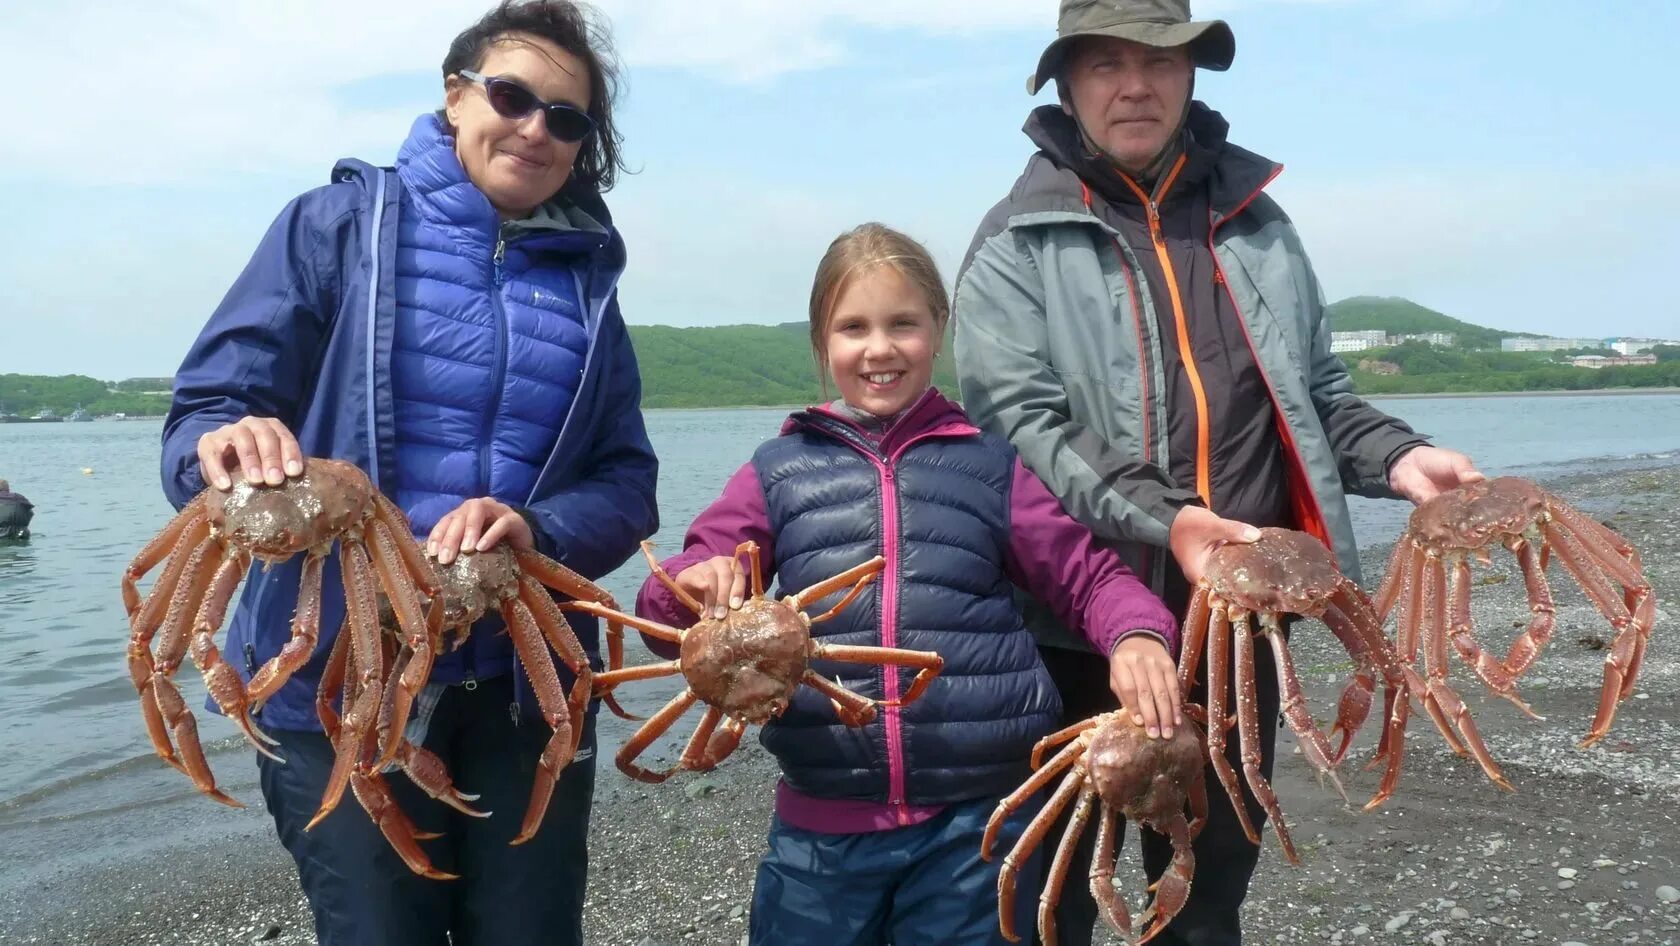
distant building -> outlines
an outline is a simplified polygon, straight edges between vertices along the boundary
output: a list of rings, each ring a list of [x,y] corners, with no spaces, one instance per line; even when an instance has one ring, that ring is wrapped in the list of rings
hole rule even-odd
[[[1576,367],[1596,369],[1611,366],[1652,365],[1657,363],[1656,355],[1647,353],[1630,355],[1608,356],[1591,355],[1577,356],[1571,359],[1571,364]]]
[[[1680,345],[1680,342],[1659,339],[1641,338],[1622,338],[1610,342],[1607,346],[1621,355],[1626,356],[1647,352],[1658,345]]]
[[[1450,347],[1454,344],[1456,337],[1455,333],[1439,332],[1430,332],[1398,336],[1401,341],[1418,341],[1440,347]]]
[[[1363,330],[1359,331],[1331,331],[1331,353],[1357,352],[1379,347],[1384,347],[1390,344],[1390,337],[1385,330]]]
[[[1506,338],[1501,340],[1501,350],[1507,352],[1545,352],[1589,348],[1600,348],[1604,346],[1604,339],[1590,339],[1546,337],[1544,338]]]

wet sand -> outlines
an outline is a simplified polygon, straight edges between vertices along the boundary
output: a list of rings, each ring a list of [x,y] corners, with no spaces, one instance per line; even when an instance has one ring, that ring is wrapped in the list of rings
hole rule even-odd
[[[1528,720],[1503,701],[1485,699],[1455,656],[1452,675],[1517,792],[1500,792],[1470,762],[1453,757],[1425,719],[1414,714],[1403,778],[1395,798],[1373,814],[1358,809],[1376,785],[1376,774],[1358,771],[1377,735],[1369,724],[1344,770],[1352,805],[1319,786],[1287,735],[1281,741],[1276,785],[1304,865],[1287,865],[1269,832],[1244,918],[1250,943],[1560,944],[1675,943],[1680,937],[1680,769],[1680,717],[1670,604],[1663,605],[1636,696],[1624,705],[1608,738],[1590,751],[1574,748],[1595,710],[1608,627],[1558,568],[1552,569],[1559,605],[1555,640],[1523,683],[1523,692],[1545,721]],[[314,935],[289,859],[275,840],[254,784],[254,763],[232,752],[216,761],[233,793],[259,807],[237,813],[209,803],[183,785],[166,800],[78,815],[74,798],[32,805],[26,819],[0,814],[0,944],[311,943]],[[591,890],[585,916],[589,943],[638,945],[737,944],[743,937],[753,873],[768,821],[774,764],[750,741],[717,772],[654,786],[634,784],[603,764],[593,816]],[[1546,484],[1636,542],[1662,602],[1680,599],[1680,543],[1673,518],[1680,505],[1680,464],[1649,469],[1568,476]],[[1499,654],[1528,613],[1521,585],[1503,552],[1492,570],[1479,570],[1472,602],[1480,636]],[[1346,658],[1318,625],[1304,625],[1293,647],[1314,715],[1327,723],[1347,667]],[[136,797],[156,797],[148,788],[180,776],[151,763],[109,777],[136,780]],[[1133,840],[1122,859],[1124,881],[1136,904],[1141,888]],[[1367,573],[1380,575],[1388,549],[1367,549]]]

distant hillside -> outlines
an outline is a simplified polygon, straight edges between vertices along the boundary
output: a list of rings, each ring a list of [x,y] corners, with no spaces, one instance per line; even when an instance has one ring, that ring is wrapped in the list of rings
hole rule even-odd
[[[1487,328],[1456,319],[1403,298],[1388,297],[1356,296],[1333,303],[1326,310],[1332,329],[1338,331],[1385,330],[1391,334],[1400,335],[1434,332],[1449,332],[1455,335],[1455,347],[1471,349],[1498,349],[1500,339],[1528,334]]]
[[[786,323],[772,326],[746,325],[679,328],[668,326],[630,326],[630,331],[643,377],[643,406],[649,408],[796,405],[815,403],[823,398],[805,323]],[[948,353],[939,360],[934,382],[953,398],[957,394]]]

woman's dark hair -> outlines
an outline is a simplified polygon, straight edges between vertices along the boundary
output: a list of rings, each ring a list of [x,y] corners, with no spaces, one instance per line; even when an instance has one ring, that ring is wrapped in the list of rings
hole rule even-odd
[[[445,80],[463,70],[479,70],[491,45],[508,34],[524,33],[545,39],[579,59],[588,69],[591,91],[587,111],[596,124],[596,132],[585,141],[578,154],[569,181],[602,194],[612,188],[619,172],[625,169],[621,152],[623,140],[612,119],[612,107],[620,88],[619,69],[606,25],[590,7],[566,0],[505,0],[453,40],[441,67]]]

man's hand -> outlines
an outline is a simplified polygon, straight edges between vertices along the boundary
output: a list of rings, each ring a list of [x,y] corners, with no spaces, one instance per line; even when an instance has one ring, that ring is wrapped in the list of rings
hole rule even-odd
[[[1109,658],[1111,688],[1125,710],[1130,712],[1134,722],[1145,727],[1149,737],[1172,738],[1175,725],[1182,725],[1181,698],[1178,687],[1177,668],[1165,646],[1154,636],[1139,633],[1122,639]]]
[[[1444,492],[1485,479],[1484,475],[1476,469],[1470,457],[1456,451],[1430,446],[1418,446],[1404,453],[1389,470],[1389,484],[1393,490],[1416,504],[1421,504]]]
[[[471,551],[484,552],[493,548],[504,539],[515,549],[522,551],[534,551],[534,537],[526,520],[510,506],[490,498],[468,499],[440,520],[427,537],[426,552],[436,558],[439,565],[446,566],[459,554]]]
[[[197,447],[201,475],[206,484],[222,491],[230,489],[233,483],[230,473],[242,470],[246,482],[252,485],[280,486],[289,477],[302,475],[304,465],[301,450],[292,432],[276,418],[246,417],[200,436]]]
[[[1184,574],[1192,584],[1200,580],[1204,572],[1209,555],[1218,547],[1227,543],[1252,543],[1260,538],[1260,530],[1241,522],[1223,518],[1200,506],[1186,506],[1180,510],[1174,520],[1169,533],[1169,547]]]
[[[746,574],[733,556],[715,556],[687,567],[674,578],[676,585],[703,604],[702,618],[708,611],[713,618],[721,619],[727,616],[726,601],[729,608],[741,608],[746,594]]]

